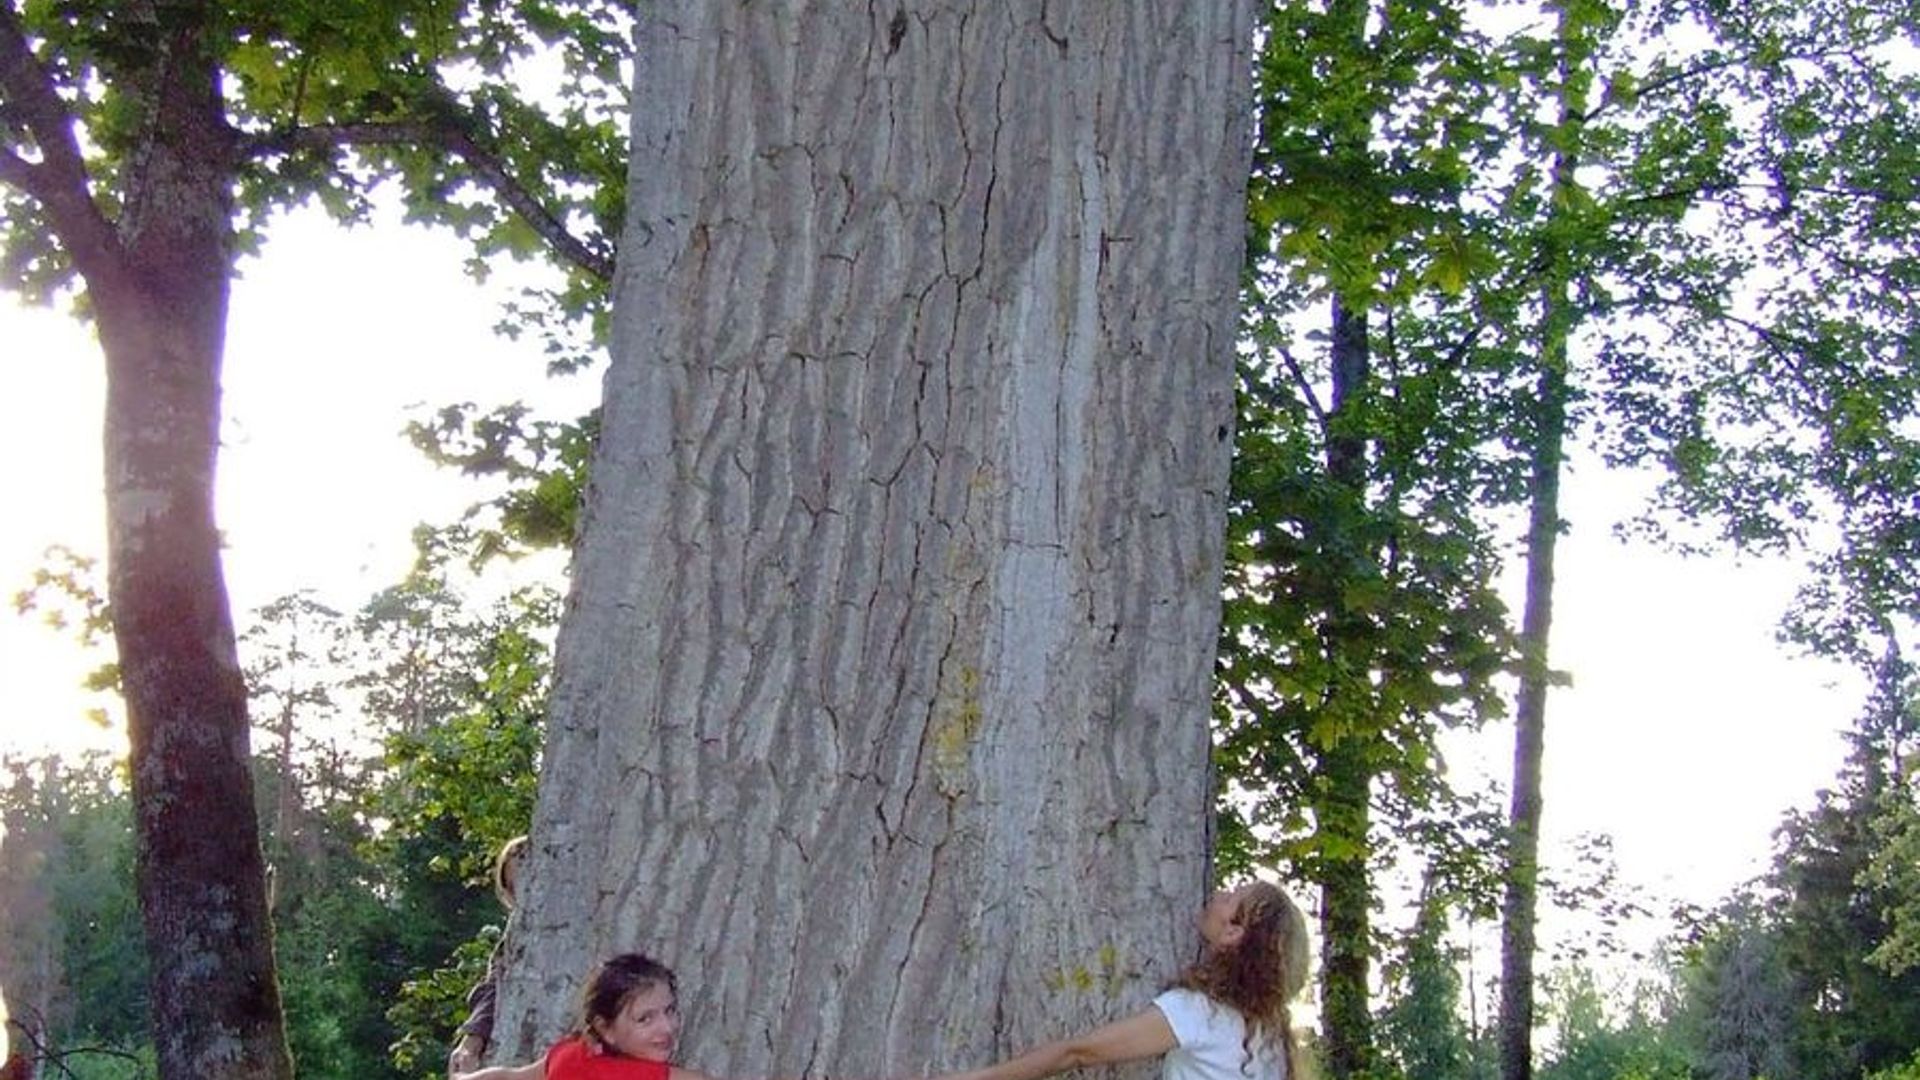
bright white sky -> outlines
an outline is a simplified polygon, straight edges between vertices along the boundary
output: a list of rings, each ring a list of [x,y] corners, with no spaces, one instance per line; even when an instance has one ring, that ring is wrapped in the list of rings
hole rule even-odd
[[[537,345],[497,338],[498,302],[529,276],[510,267],[483,287],[464,275],[465,246],[450,236],[392,224],[346,231],[316,212],[300,212],[274,224],[266,255],[245,263],[232,302],[225,374],[218,519],[227,539],[226,576],[236,616],[289,592],[308,587],[342,610],[356,609],[375,590],[397,582],[411,563],[410,529],[418,522],[448,523],[476,498],[477,486],[431,464],[406,442],[402,427],[425,410],[466,400],[486,408],[537,395],[561,419],[580,414],[598,393],[598,374],[548,380]],[[71,688],[93,661],[76,655],[69,638],[13,613],[11,602],[53,543],[95,556],[105,553],[100,431],[104,392],[103,364],[90,332],[58,312],[28,308],[0,293],[0,450],[8,511],[0,528],[0,595],[9,602],[0,623],[0,684],[10,688],[0,712],[0,748],[65,746],[85,736]],[[91,742],[119,748],[111,735]]]
[[[557,389],[543,375],[537,344],[504,342],[491,333],[503,287],[479,288],[462,275],[458,240],[396,225],[343,231],[316,214],[300,213],[275,225],[265,256],[247,263],[232,306],[219,515],[230,542],[226,569],[236,613],[302,587],[347,610],[400,577],[412,556],[407,531],[419,520],[447,521],[471,500],[472,489],[425,462],[400,436],[411,410],[467,399],[487,406],[539,394],[559,398],[552,415],[574,416],[597,390],[597,377],[576,377]],[[1621,484],[1581,471],[1566,484],[1574,532],[1562,545],[1553,657],[1576,681],[1549,702],[1545,826],[1548,846],[1580,832],[1611,831],[1624,878],[1660,894],[1710,903],[1764,866],[1779,814],[1830,781],[1845,752],[1840,737],[1863,700],[1858,681],[1831,666],[1792,658],[1773,643],[1772,629],[1791,592],[1791,572],[1780,567],[1683,560],[1614,542],[1606,528],[1620,514]],[[0,446],[7,511],[0,527],[0,595],[12,598],[52,543],[96,554],[103,549],[99,441],[101,362],[89,334],[55,312],[24,309],[0,295]],[[9,609],[0,618],[0,750],[72,744],[86,736],[76,682],[88,665],[65,640]],[[1458,745],[1455,765],[1505,774],[1511,739],[1505,728]]]

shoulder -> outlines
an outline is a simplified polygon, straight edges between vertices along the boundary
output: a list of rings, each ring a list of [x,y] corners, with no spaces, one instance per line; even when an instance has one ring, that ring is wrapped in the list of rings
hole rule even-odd
[[[570,1037],[554,1045],[547,1053],[548,1080],[670,1080],[670,1075],[681,1072],[663,1062],[592,1053],[582,1039]]]
[[[1239,1042],[1245,1027],[1238,1011],[1197,990],[1176,987],[1163,992],[1154,999],[1154,1004],[1164,1014],[1180,1046],[1191,1048],[1222,1041]]]
[[[1194,1024],[1205,1023],[1210,1016],[1221,1008],[1212,998],[1199,991],[1182,987],[1174,987],[1166,990],[1154,998],[1153,1004],[1163,1012],[1178,1033],[1183,1024]]]
[[[584,1056],[585,1046],[578,1037],[569,1036],[560,1040],[549,1047],[544,1060],[550,1071],[553,1066],[568,1064]]]
[[[1154,1004],[1161,1007],[1192,1008],[1211,1004],[1211,999],[1203,992],[1186,987],[1174,986],[1163,991],[1154,998]]]

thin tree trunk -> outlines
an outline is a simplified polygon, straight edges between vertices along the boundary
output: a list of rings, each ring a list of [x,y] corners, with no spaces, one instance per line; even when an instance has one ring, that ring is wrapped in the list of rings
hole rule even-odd
[[[1523,665],[1517,700],[1506,877],[1502,909],[1502,970],[1499,1026],[1503,1080],[1527,1080],[1532,1076],[1533,970],[1537,900],[1538,855],[1545,707],[1549,686],[1548,645],[1551,622],[1555,547],[1559,530],[1558,491],[1562,433],[1565,419],[1564,333],[1557,346],[1547,349],[1547,368],[1539,378],[1538,439],[1532,454],[1526,584],[1521,641]]]
[[[297,691],[290,685],[274,729],[277,740],[274,821],[273,833],[280,851],[290,855],[294,848],[295,819],[300,805],[298,786],[295,779],[292,740],[294,736]],[[274,905],[273,888],[269,888],[270,907]],[[297,676],[290,671],[290,678],[297,680]]]
[[[1530,1080],[1532,1072],[1533,989],[1545,712],[1551,681],[1550,649],[1556,545],[1562,526],[1559,503],[1568,407],[1568,347],[1574,320],[1565,247],[1550,240],[1544,248],[1545,280],[1541,289],[1540,363],[1530,435],[1529,516],[1521,642],[1522,667],[1517,699],[1506,880],[1502,906],[1502,949],[1499,1042],[1502,1080]],[[1570,18],[1564,7],[1560,12],[1559,130],[1552,168],[1553,208],[1569,206],[1575,188],[1578,153],[1574,138],[1581,97]]]
[[[498,1028],[510,1057],[558,1035],[579,974],[606,953],[639,946],[680,970],[688,1063],[720,1075],[891,1074],[970,1062],[1142,1004],[1193,952],[1193,915],[1207,888],[1209,712],[1232,410],[1235,303],[1242,250],[1251,10],[1242,0],[1146,4],[914,1],[881,5],[667,2],[641,13],[629,228],[621,248],[613,363],[570,608],[562,629],[541,792]]]
[[[1345,739],[1322,753],[1318,772],[1329,788],[1320,801],[1325,815],[1320,832],[1341,842],[1357,842],[1361,846],[1344,857],[1324,859],[1321,926],[1323,938],[1322,979],[1325,1061],[1328,1075],[1337,1078],[1365,1075],[1373,1059],[1373,1028],[1368,980],[1370,976],[1372,893],[1367,863],[1366,831],[1370,820],[1369,798],[1373,776],[1364,746],[1356,739]]]
[[[1374,1036],[1370,996],[1372,891],[1369,866],[1372,788],[1376,772],[1375,731],[1335,723],[1331,740],[1314,739],[1314,812],[1321,897],[1320,925],[1322,941],[1321,985],[1325,1066],[1331,1078],[1363,1076],[1372,1065]],[[1318,545],[1325,553],[1352,551],[1354,575],[1367,575],[1372,553],[1354,549],[1352,539],[1336,534],[1366,516],[1369,493],[1368,439],[1354,415],[1366,407],[1366,392],[1373,375],[1368,310],[1354,307],[1337,290],[1329,305],[1331,383],[1325,430],[1327,478],[1341,500],[1342,511],[1327,523]],[[1318,585],[1328,617],[1322,632],[1331,679],[1323,710],[1332,715],[1376,712],[1371,703],[1355,706],[1356,698],[1373,696],[1373,685],[1363,676],[1348,675],[1373,669],[1374,629],[1348,612],[1347,586],[1352,577],[1344,569]],[[1344,40],[1337,57],[1364,54],[1371,5],[1364,0],[1333,0],[1325,17],[1334,34]],[[1342,153],[1367,146],[1375,118],[1365,104],[1331,115],[1328,137]]]
[[[1372,732],[1344,732],[1318,751],[1315,767],[1320,793],[1316,815],[1323,848],[1321,925],[1323,944],[1322,986],[1326,1064],[1331,1077],[1359,1076],[1370,1067],[1373,1056],[1373,1025],[1370,1005],[1371,917],[1373,903],[1369,864],[1372,785],[1375,777]],[[1351,429],[1352,413],[1362,407],[1363,391],[1372,374],[1367,312],[1353,310],[1336,296],[1330,309],[1332,392],[1330,398],[1326,458],[1329,478],[1345,496],[1355,518],[1365,512],[1368,468],[1365,437]],[[1337,585],[1325,606],[1330,613],[1327,649],[1341,667],[1370,649],[1371,628],[1343,614],[1344,600]],[[1366,692],[1365,681],[1340,681],[1340,692]],[[1327,547],[1337,549],[1337,541],[1329,537]]]

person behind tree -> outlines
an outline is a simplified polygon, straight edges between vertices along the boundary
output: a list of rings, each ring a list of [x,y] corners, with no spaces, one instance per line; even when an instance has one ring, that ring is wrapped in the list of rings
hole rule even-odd
[[[498,983],[506,938],[504,932],[490,955],[483,979],[473,986],[467,996],[468,1016],[456,1031],[456,1041],[449,1055],[447,1068],[449,1076],[478,1068],[492,1040]],[[516,902],[516,885],[526,850],[527,836],[519,835],[506,842],[496,856],[493,867],[494,890],[510,919]]]
[[[583,994],[579,1020],[571,1033],[553,1045],[541,1060],[518,1066],[497,1066],[457,1075],[454,1080],[710,1080],[702,1074],[670,1063],[677,1036],[679,1021],[676,980],[669,968],[639,952],[614,956],[597,967]]]
[[[1204,953],[1145,1009],[1082,1034],[1034,1047],[1012,1058],[987,1067],[948,1074],[934,1080],[1035,1080],[1073,1069],[1163,1057],[1164,1080],[1301,1080],[1303,1059],[1291,1027],[1289,1004],[1305,985],[1308,963],[1307,926],[1303,915],[1281,889],[1268,882],[1256,881],[1216,892],[1204,903],[1198,922]]]

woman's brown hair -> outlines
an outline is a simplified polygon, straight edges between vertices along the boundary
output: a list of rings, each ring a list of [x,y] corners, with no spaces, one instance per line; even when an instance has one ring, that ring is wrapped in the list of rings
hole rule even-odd
[[[669,993],[678,997],[674,973],[663,964],[642,953],[633,952],[614,956],[599,965],[583,991],[579,1016],[573,1034],[597,1041],[596,1022],[613,1023],[633,997],[654,987],[664,985]]]
[[[1243,930],[1237,945],[1211,949],[1173,981],[1174,986],[1194,990],[1237,1010],[1245,1019],[1247,1060],[1251,1060],[1254,1042],[1273,1038],[1284,1053],[1288,1080],[1301,1080],[1301,1053],[1291,1028],[1289,1003],[1305,986],[1309,961],[1306,919],[1283,890],[1269,882],[1255,881],[1239,889],[1239,906],[1232,922]]]

